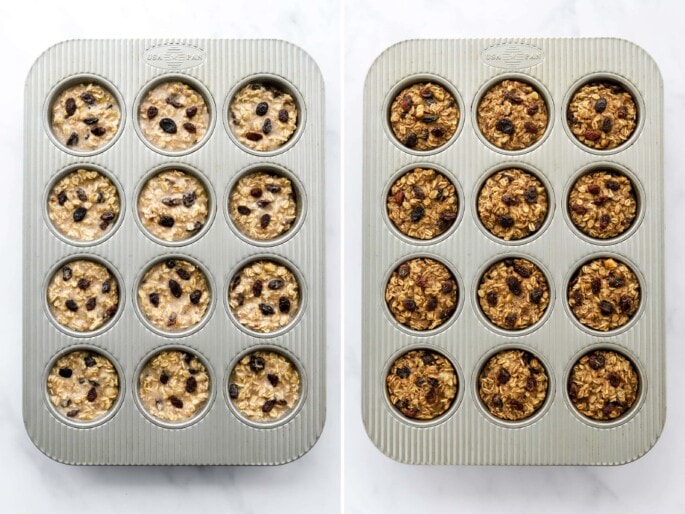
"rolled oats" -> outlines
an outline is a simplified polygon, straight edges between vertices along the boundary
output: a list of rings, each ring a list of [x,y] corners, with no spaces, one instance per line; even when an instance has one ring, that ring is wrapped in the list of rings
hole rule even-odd
[[[636,127],[638,119],[638,114],[636,105],[632,95],[616,82],[604,81],[606,82],[594,82],[584,85],[574,94],[569,103],[567,111],[567,120],[572,133],[582,144],[595,149],[611,149],[619,146],[629,139]]]
[[[458,126],[460,115],[459,108],[455,99],[444,87],[434,83],[428,82],[414,84],[401,91],[394,100],[390,108],[390,123],[394,134],[404,146],[417,150],[429,150],[440,147],[449,141],[455,133]]]
[[[79,350],[71,352],[59,358],[51,370],[47,379],[47,386],[50,399],[57,411],[71,419],[79,421],[90,421],[101,417],[110,411],[119,394],[119,378],[116,370],[111,362],[105,357],[97,353]]]
[[[548,116],[547,106],[540,94],[533,86],[523,81],[507,79],[492,86],[483,96],[478,105],[477,112],[478,125],[484,137],[491,143],[499,148],[507,150],[520,150],[529,147],[541,139],[545,132],[549,121]]]
[[[141,371],[138,383],[138,394],[142,405],[153,417],[165,421],[175,422],[188,420],[197,414],[204,406],[209,398],[210,378],[204,365],[197,357],[187,352],[173,350],[160,352],[149,360]]]
[[[387,210],[389,218],[401,233],[413,238],[425,240],[435,238],[449,229],[455,222],[458,212],[458,199],[456,189],[449,179],[442,174],[432,169],[415,168],[398,178],[390,189],[387,200]]]
[[[390,369],[386,378],[386,385],[391,403],[404,415],[410,418],[425,420],[433,419],[443,414],[450,408],[457,394],[458,380],[453,366],[445,357],[431,350],[415,350],[406,353],[395,360]]]
[[[532,174],[518,168],[510,168],[498,172],[487,179],[479,192],[477,204],[479,217],[484,226],[494,235],[505,240],[516,240],[524,238],[536,232],[543,224],[548,212],[548,202],[547,191],[539,179]]]
[[[535,413],[543,404],[547,396],[548,388],[548,378],[545,370],[541,362],[529,352],[520,350],[507,350],[498,353],[488,360],[479,376],[479,396],[490,413],[501,419],[515,421],[526,419]]]
[[[606,331],[618,328],[626,324],[638,310],[640,303],[640,286],[636,275],[627,265],[610,258],[605,259],[601,258],[590,261],[583,265],[569,284],[568,291],[568,301],[573,313],[582,324],[596,330]]]
[[[479,303],[484,314],[492,323],[501,328],[515,330],[526,328],[538,322],[544,314],[549,304],[550,298],[549,287],[546,279],[540,268],[526,259],[516,258],[503,260],[492,265],[483,275],[477,292]]]
[[[271,351],[263,351],[259,350],[244,356],[236,365],[232,371],[229,380],[229,397],[239,412],[251,420],[263,422],[275,421],[287,415],[296,405],[300,397],[300,376],[296,368],[291,361],[281,354]]]

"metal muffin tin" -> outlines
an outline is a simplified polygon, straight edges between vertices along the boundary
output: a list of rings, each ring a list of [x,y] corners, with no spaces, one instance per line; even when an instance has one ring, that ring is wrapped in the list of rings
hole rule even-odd
[[[27,77],[25,100],[23,407],[26,429],[34,444],[49,457],[63,463],[102,465],[275,465],[298,459],[316,443],[325,421],[325,350],[323,173],[324,83],[316,63],[303,50],[287,42],[271,40],[192,40],[79,40],[60,43],[40,56]],[[173,256],[189,259],[204,268],[212,298],[204,320],[195,327],[172,335],[146,323],[137,303],[137,285],[145,270],[155,261]],[[103,170],[118,189],[121,202],[120,218],[106,236],[89,243],[73,243],[53,230],[45,207],[50,188],[59,176],[83,165]],[[300,282],[301,306],[296,318],[286,327],[270,334],[253,333],[239,325],[228,310],[228,283],[241,265],[257,258],[268,258],[287,263]],[[93,333],[78,333],[57,325],[51,314],[46,299],[47,284],[57,265],[78,256],[105,263],[119,281],[120,305],[115,317]],[[206,365],[211,382],[207,405],[188,422],[164,423],[145,413],[137,397],[138,373],[150,356],[162,349],[184,349],[193,353]],[[207,226],[187,241],[168,243],[145,233],[137,217],[137,193],[151,172],[174,167],[191,172],[206,185],[209,201]],[[291,412],[279,421],[261,424],[248,421],[234,409],[226,390],[232,366],[246,353],[266,348],[288,356],[301,373],[301,398]],[[109,357],[119,374],[120,395],[108,415],[91,422],[77,423],[56,412],[47,395],[46,378],[57,357],[77,349],[90,349]],[[150,146],[138,128],[137,107],[146,89],[166,79],[186,81],[204,95],[211,117],[206,137],[192,148],[175,153]],[[228,191],[240,176],[259,167],[281,171],[292,180],[298,202],[298,218],[288,233],[270,242],[252,241],[233,228],[227,211]],[[291,140],[278,150],[259,153],[239,145],[228,128],[228,105],[238,86],[265,79],[281,85],[296,98],[299,114],[298,127]],[[53,100],[64,88],[83,82],[101,83],[115,95],[122,113],[118,134],[100,150],[78,153],[60,144],[51,133],[49,110]]]
[[[378,57],[368,73],[364,91],[364,158],[363,379],[362,398],[364,423],[370,439],[386,455],[401,462],[417,464],[513,465],[615,465],[638,459],[656,443],[665,422],[665,377],[663,189],[663,83],[658,67],[645,51],[628,41],[613,39],[524,39],[410,40],[391,47]],[[596,256],[612,256],[629,264],[641,282],[641,307],[627,326],[605,333],[583,328],[567,307],[567,286],[579,265]],[[384,295],[389,274],[399,263],[416,256],[432,257],[447,265],[457,277],[460,296],[455,316],[437,329],[424,332],[410,330],[396,322],[386,306]],[[538,175],[548,189],[550,205],[547,219],[538,233],[521,241],[507,242],[487,234],[476,214],[476,196],[484,178],[502,167],[520,165]],[[433,241],[416,241],[400,234],[386,216],[386,196],[393,180],[413,166],[432,167],[448,176],[459,190],[460,205],[456,225]],[[540,265],[550,285],[550,303],[542,320],[529,328],[514,332],[496,328],[482,313],[475,293],[485,266],[501,259],[520,256]],[[504,78],[521,78],[537,86],[549,109],[548,133],[532,147],[517,151],[498,150],[481,135],[476,120],[477,103],[487,87]],[[602,348],[620,351],[632,360],[641,380],[634,408],[615,421],[595,422],[579,414],[570,402],[566,386],[571,367],[586,352]],[[569,189],[581,172],[597,165],[624,171],[633,182],[638,204],[637,219],[625,235],[601,242],[583,235],[572,225],[566,209]],[[389,401],[385,381],[391,363],[406,351],[423,348],[438,351],[452,361],[459,378],[457,398],[446,414],[426,423],[405,418]],[[572,93],[585,82],[597,78],[614,79],[625,85],[637,102],[639,122],[632,137],[616,149],[603,152],[583,147],[566,127],[566,107]],[[510,348],[528,350],[541,359],[549,377],[548,395],[542,407],[528,419],[512,423],[492,417],[479,399],[477,382],[482,366],[495,352]],[[389,106],[404,86],[432,79],[454,93],[462,115],[454,138],[438,149],[425,152],[404,148],[395,138],[389,125]]]

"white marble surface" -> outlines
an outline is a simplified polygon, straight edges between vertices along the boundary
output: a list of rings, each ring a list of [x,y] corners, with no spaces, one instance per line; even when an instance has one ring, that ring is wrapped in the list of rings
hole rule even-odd
[[[685,512],[684,466],[685,452],[684,430],[685,408],[677,396],[681,390],[685,355],[683,322],[685,305],[680,299],[685,288],[685,273],[680,267],[685,249],[682,217],[675,207],[685,199],[685,157],[681,154],[685,93],[681,23],[685,9],[682,1],[634,1],[560,0],[451,2],[446,0],[377,1],[347,0],[345,23],[345,124],[344,131],[345,165],[344,237],[345,329],[343,337],[345,344],[344,497],[347,514],[389,512],[398,513],[421,512],[505,512],[509,514],[539,512],[572,513],[584,512],[659,513]],[[614,468],[559,468],[416,467],[395,463],[378,452],[363,432],[360,407],[360,332],[361,208],[361,174],[362,88],[366,72],[378,53],[399,40],[420,37],[478,37],[515,36],[615,36],[629,39],[644,47],[658,62],[665,80],[666,260],[668,278],[666,283],[668,351],[668,417],[663,435],[654,449],[636,463]]]
[[[111,2],[18,0],[0,2],[0,52],[3,69],[0,85],[0,156],[4,192],[0,207],[0,241],[4,242],[0,258],[0,324],[3,328],[0,367],[0,505],[0,513],[22,513],[95,511],[99,512],[210,513],[302,512],[302,505],[314,505],[319,512],[338,512],[339,500],[340,453],[339,372],[340,357],[338,302],[339,241],[336,216],[327,218],[327,241],[329,301],[328,352],[328,419],[322,437],[310,453],[292,464],[274,468],[79,468],[58,464],[45,457],[32,445],[24,431],[21,410],[21,230],[18,223],[21,218],[23,85],[29,67],[45,48],[64,39],[79,38],[168,37],[273,38],[288,39],[308,51],[320,65],[326,81],[328,131],[326,135],[327,206],[338,213],[339,192],[339,52],[338,3],[322,2],[263,0],[259,2],[165,0],[157,2],[119,0]]]

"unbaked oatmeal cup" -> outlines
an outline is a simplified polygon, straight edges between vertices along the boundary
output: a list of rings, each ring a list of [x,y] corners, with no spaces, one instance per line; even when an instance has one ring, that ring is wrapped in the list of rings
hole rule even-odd
[[[160,330],[167,332],[179,332],[196,326],[204,320],[210,305],[212,293],[205,273],[198,265],[180,258],[168,258],[152,265],[145,273],[138,286],[138,303],[140,310],[147,321]]]
[[[631,93],[616,81],[593,81],[582,86],[575,92],[569,102],[566,115],[568,125],[572,133],[580,143],[590,148],[600,150],[608,150],[616,148],[625,143],[633,135],[638,123],[638,110],[636,102]]]
[[[300,286],[294,273],[285,265],[275,261],[262,259],[247,264],[234,275],[229,285],[228,300],[229,307],[235,319],[243,326],[250,330],[262,333],[273,332],[289,325],[295,318],[301,305]]]
[[[454,314],[457,307],[459,294],[457,280],[447,266],[433,259],[420,257],[408,260],[400,264],[391,274],[386,286],[385,295],[385,300],[390,312],[396,321],[413,330],[422,331],[435,329],[449,320]]]
[[[489,359],[485,364],[478,378],[478,390],[480,399],[488,412],[497,418],[509,421],[519,421],[528,418],[537,412],[543,405],[547,397],[549,385],[549,380],[545,369],[541,361],[528,351],[515,349],[501,351]]]
[[[481,278],[477,293],[478,301],[482,311],[488,320],[498,327],[507,330],[521,330],[538,323],[544,315],[550,303],[550,289],[545,275],[537,265],[527,259],[519,258],[507,258],[492,265],[486,270]]]
[[[50,112],[50,124],[53,135],[62,145],[75,152],[90,152],[101,148],[111,141],[117,133],[121,122],[122,114],[117,100],[113,93],[103,86],[95,83],[82,83],[67,88],[60,93],[53,102]]]
[[[637,216],[638,204],[634,187],[630,179],[623,174],[615,171],[597,170],[580,176],[573,185],[568,196],[568,210],[570,218],[576,228],[589,237],[600,239],[607,239],[619,236],[631,227]]]
[[[68,353],[58,358],[51,369],[47,378],[47,390],[49,398],[56,411],[71,420],[82,422],[94,421],[107,415],[113,408],[120,394],[120,378],[112,362],[100,353],[88,350],[76,350]]]
[[[186,150],[198,144],[204,138],[208,131],[210,123],[210,113],[206,98],[189,84],[178,80],[173,80],[159,83],[146,92],[138,107],[138,123],[143,136],[154,147],[168,151],[181,151]]]
[[[407,148],[420,151],[426,151],[436,149],[446,144],[455,134],[459,125],[460,115],[459,105],[448,89],[434,82],[419,82],[403,89],[397,95],[390,106],[389,119],[392,132],[400,143]]]
[[[394,182],[389,191],[386,203],[388,218],[402,234],[416,239],[427,240],[437,237],[450,229],[454,224],[458,216],[459,202],[456,188],[445,175],[431,168],[422,168],[418,167],[405,173]]]
[[[119,307],[119,286],[117,280],[111,271],[103,264],[85,258],[68,261],[56,270],[49,282],[47,292],[48,305],[53,318],[59,325],[76,332],[89,332],[97,330],[103,326],[114,317]]]
[[[174,423],[182,422],[192,419],[200,413],[208,402],[210,395],[210,375],[202,361],[196,356],[186,351],[176,350],[168,350],[159,352],[148,360],[140,372],[138,380],[138,398],[144,410],[154,418],[162,421]]]
[[[484,227],[495,236],[506,241],[523,239],[537,232],[542,227],[548,214],[548,194],[544,185],[534,174],[518,168],[508,168],[495,173],[484,182],[478,194],[477,205],[478,216]]]
[[[640,385],[639,376],[632,362],[625,356],[615,351],[609,350],[597,350],[588,353],[581,357],[574,365],[570,373],[567,386],[570,400],[579,413],[588,418],[599,421],[607,421],[619,418],[631,409],[637,400]]]
[[[488,142],[500,149],[514,151],[526,149],[541,140],[547,129],[549,122],[548,108],[545,100],[541,94],[532,84],[525,81],[513,79],[506,79],[491,86],[480,99],[477,109],[477,123],[482,134]]]
[[[238,230],[249,238],[261,241],[266,241],[274,239],[288,232],[295,223],[298,215],[298,198],[292,182],[288,177],[269,171],[253,171],[239,179],[235,184],[230,192],[228,209],[230,218]]]
[[[179,169],[167,169],[156,174],[149,178],[140,191],[138,197],[137,210],[140,221],[145,230],[155,237],[164,241],[171,242],[183,241],[191,238],[198,234],[206,224],[209,216],[209,196],[203,182],[193,174]]]
[[[236,92],[230,102],[228,113],[228,125],[232,133],[239,143],[253,150],[260,151],[270,151],[277,150],[290,140],[298,128],[299,118],[298,106],[292,94],[279,84],[266,81],[255,81],[246,85]]]
[[[54,184],[49,193],[47,201],[48,216],[56,231],[72,241],[83,242],[89,242],[101,239],[110,232],[119,218],[121,209],[119,193],[116,187],[108,177],[96,170],[87,168],[79,168],[68,172]]]
[[[623,262],[610,258],[597,258],[582,265],[571,280],[568,287],[568,304],[573,314],[582,325],[598,331],[607,331],[619,328],[627,324],[639,309],[641,298],[641,290],[639,281],[633,270]]]
[[[301,397],[301,378],[297,368],[287,357],[280,353],[267,350],[258,350],[245,355],[236,363],[229,377],[228,388],[228,397],[238,413],[250,420],[262,423],[274,422],[283,418],[293,411]]]
[[[456,398],[458,389],[458,379],[454,367],[450,361],[438,352],[431,350],[412,350],[397,358],[390,367],[385,381],[390,402],[400,413],[408,418],[425,421],[434,419],[442,415],[449,410]]]

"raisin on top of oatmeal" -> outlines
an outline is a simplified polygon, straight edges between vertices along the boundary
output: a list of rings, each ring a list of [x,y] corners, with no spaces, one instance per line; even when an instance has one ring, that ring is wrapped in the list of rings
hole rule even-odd
[[[616,351],[598,350],[589,353],[581,357],[573,366],[568,383],[568,394],[573,404],[580,413],[589,418],[596,420],[610,420],[618,418],[631,409],[637,399],[639,384],[639,377],[631,361]]]
[[[492,144],[499,148],[506,150],[521,150],[529,147],[541,139],[547,128],[549,119],[546,103],[537,90],[529,83],[517,80],[506,79],[492,86],[482,97],[478,105],[477,114],[478,125],[484,137]]]
[[[229,201],[229,211],[231,218],[240,231],[253,239],[264,240],[273,239],[288,231],[295,221],[297,214],[297,199],[290,180],[285,176],[259,171],[243,176],[236,184],[231,193]]]
[[[414,330],[430,330],[438,327],[447,321],[455,312],[458,300],[458,286],[455,278],[449,269],[443,264],[433,259],[427,258],[414,258],[399,265],[392,273],[386,286],[385,297],[386,302],[394,318],[400,323]]]
[[[402,233],[410,237],[423,240],[435,238],[449,229],[456,221],[458,210],[458,199],[456,189],[449,179],[442,174],[432,169],[415,168],[398,178],[390,189],[387,200],[387,210],[389,218]]]
[[[151,234],[165,241],[178,241],[190,238],[203,228],[208,218],[208,195],[202,182],[191,174],[178,170],[168,170],[159,173],[148,180],[140,192],[138,200],[138,214],[143,225]]]
[[[291,94],[272,83],[253,82],[245,86],[234,95],[229,108],[229,125],[232,132],[241,144],[258,151],[269,151],[278,149],[286,143],[296,131],[298,122],[298,109],[296,103]]]
[[[548,203],[547,192],[541,181],[532,174],[520,169],[511,168],[497,172],[486,180],[481,189],[478,196],[478,215],[484,226],[494,235],[505,240],[516,240],[524,238],[538,231],[544,222],[548,211]]]
[[[48,215],[54,226],[61,234],[75,241],[92,241],[98,239],[108,232],[116,222],[120,211],[120,201],[118,191],[109,178],[94,170],[88,169],[78,169],[69,173],[56,183],[50,192],[48,199]]]
[[[206,102],[202,95],[187,84],[179,81],[162,82],[148,91],[139,107],[138,120],[142,132],[146,139],[154,146],[163,150],[178,151],[187,149],[195,145],[204,138],[209,126],[210,116]]]
[[[436,352],[429,350],[413,350],[399,357],[392,365],[386,377],[386,384],[390,401],[404,416],[415,419],[424,420],[433,419],[443,414],[450,408],[457,394],[458,380],[454,368],[448,359]]]
[[[422,151],[434,149],[442,146],[452,138],[456,131],[458,126],[460,115],[458,104],[450,92],[439,84],[427,82],[414,84],[402,90],[395,98],[390,108],[390,125],[395,136],[405,147]]]
[[[570,217],[574,225],[586,235],[600,239],[605,239],[618,236],[627,230],[636,218],[637,202],[632,182],[623,174],[611,171],[598,171],[582,175],[574,184],[568,197],[568,204]]]
[[[584,145],[594,149],[613,149],[623,144],[633,133],[637,125],[638,119],[637,107],[633,96],[618,83],[610,81],[592,82],[581,87],[574,94],[569,103],[567,111],[567,121],[573,135]]]
[[[596,330],[606,331],[618,328],[628,323],[639,308],[641,298],[639,282],[634,272],[624,263],[610,258],[600,258],[591,261],[583,265],[571,281],[568,288],[568,301],[573,313],[582,324]]]
[[[53,104],[51,109],[52,115],[51,121],[53,133],[60,142],[72,150],[81,151],[89,151],[96,150],[112,140],[119,128],[121,117],[120,108],[114,96],[105,88],[97,84],[79,84],[62,91]]]

